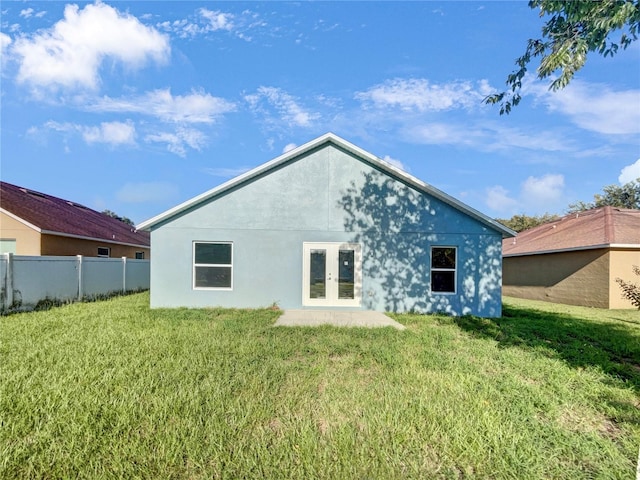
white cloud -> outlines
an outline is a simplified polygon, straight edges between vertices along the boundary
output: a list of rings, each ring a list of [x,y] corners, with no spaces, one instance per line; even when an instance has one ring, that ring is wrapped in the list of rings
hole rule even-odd
[[[75,134],[79,134],[87,144],[100,143],[108,144],[114,147],[122,145],[134,145],[136,133],[134,125],[131,121],[123,122],[104,122],[97,126],[91,126],[76,124],[69,122],[62,123],[53,121],[48,121],[42,126],[47,130],[52,130],[60,133]],[[33,127],[28,130],[29,135],[36,136],[39,132],[39,128]]]
[[[640,134],[640,90],[632,89],[621,91],[615,91],[603,84],[591,84],[578,80],[573,80],[565,89],[555,92],[550,91],[541,85],[530,85],[527,89],[546,105],[550,111],[556,111],[569,117],[573,123],[581,128],[603,134]]]
[[[62,132],[78,131],[82,129],[82,126],[74,124],[68,122],[64,123],[61,123],[53,121],[49,121],[44,124],[44,127],[47,129]],[[33,127],[28,130],[34,134],[38,131],[37,127]]]
[[[103,97],[96,100],[86,108],[91,111],[108,112],[124,112],[145,114],[154,116],[164,121],[178,123],[213,123],[217,117],[235,110],[235,104],[203,92],[193,92],[187,95],[172,95],[169,89],[158,89],[138,97],[124,98],[115,98]]]
[[[483,80],[478,87],[469,82],[458,81],[445,84],[432,84],[426,79],[409,79],[395,78],[374,86],[363,92],[356,93],[355,98],[366,104],[378,108],[398,108],[404,111],[415,111],[419,112],[434,111],[441,111],[462,108],[466,109],[479,106],[489,90],[487,82]]]
[[[622,169],[618,180],[621,185],[634,181],[640,177],[640,158],[636,162],[623,168]]]
[[[198,130],[180,127],[174,132],[163,132],[152,134],[145,136],[145,141],[155,143],[166,144],[167,150],[182,157],[186,157],[187,147],[199,151],[206,144],[206,138],[204,134]]]
[[[168,32],[180,38],[190,38],[223,32],[232,34],[238,38],[247,41],[251,41],[252,37],[247,34],[248,31],[263,28],[268,25],[264,22],[258,19],[258,15],[253,12],[246,10],[237,15],[217,10],[212,10],[204,7],[196,10],[196,14],[192,15],[188,18],[171,21],[165,21],[157,24],[157,28],[163,31]]]
[[[116,198],[120,201],[126,203],[144,203],[163,202],[175,198],[178,194],[178,187],[168,182],[142,182],[140,183],[127,183],[116,192]]]
[[[46,16],[46,11],[41,11],[37,12],[32,8],[28,8],[20,11],[20,17],[27,18],[29,18],[33,16],[37,18],[42,18],[45,14]]]
[[[290,143],[284,146],[282,153],[286,153],[298,147],[297,146],[295,143]]]
[[[26,36],[17,39],[12,49],[19,62],[18,82],[28,83],[34,87],[55,87],[96,89],[100,82],[98,74],[102,62],[107,58],[122,62],[129,68],[141,68],[149,59],[163,63],[171,52],[167,37],[154,29],[144,25],[132,15],[119,12],[111,6],[101,3],[87,5],[82,11],[77,5],[66,5],[64,12],[64,19],[56,23],[51,29],[40,32],[30,37]]]
[[[104,122],[98,127],[84,127],[82,130],[83,139],[88,143],[105,143],[113,145],[130,144],[135,144],[135,128],[131,121],[127,122]]]
[[[531,196],[535,198],[547,198],[552,197],[556,198],[559,194],[564,186],[564,179],[563,175],[557,174],[548,174],[541,177],[535,177],[531,176],[527,178],[523,184],[523,191],[527,196]]]
[[[500,185],[493,186],[485,190],[485,202],[488,208],[500,215],[510,216],[519,211],[525,211],[531,214],[539,214],[550,211],[557,211],[559,206],[564,200],[564,176],[560,174],[547,174],[540,177],[529,176],[520,186],[520,191],[515,195],[511,195],[508,189]]]
[[[408,171],[407,167],[399,160],[393,158],[388,155],[387,155],[382,159],[386,162],[397,168],[406,172]]]
[[[522,186],[522,191],[521,195],[524,201],[528,204],[532,204],[541,206],[552,205],[562,197],[564,185],[564,176],[560,174],[548,174],[541,177],[535,177],[531,176],[526,179]]]
[[[456,125],[436,122],[431,123],[426,123],[413,127],[406,132],[411,141],[424,144],[441,144],[464,145],[486,143],[487,139],[487,133],[460,125]]]
[[[537,131],[533,134],[525,132],[519,129],[506,127],[490,123],[484,122],[482,126],[454,124],[438,122],[424,123],[408,128],[405,134],[409,141],[424,144],[464,146],[490,152],[518,148],[536,151],[544,150],[554,152],[571,150],[572,142],[558,132],[550,131]]]
[[[224,30],[229,31],[233,29],[233,15],[228,13],[224,13],[219,11],[212,11],[205,8],[200,8],[199,11],[200,15],[208,21],[210,30],[215,31],[220,30]]]
[[[510,212],[517,208],[518,202],[517,200],[509,196],[509,192],[503,187],[498,185],[486,189],[485,193],[486,195],[486,203],[489,208],[497,212]]]
[[[0,33],[0,44],[2,59],[2,61],[3,65],[6,59],[6,52],[9,46],[11,45],[12,41],[11,37],[1,32]]]
[[[290,127],[309,127],[321,116],[317,113],[309,112],[299,105],[298,100],[285,92],[279,88],[260,86],[256,94],[244,96],[247,101],[254,112],[258,112],[266,114],[270,123],[283,123]],[[268,113],[268,109],[262,105],[266,103],[276,109],[276,118]]]

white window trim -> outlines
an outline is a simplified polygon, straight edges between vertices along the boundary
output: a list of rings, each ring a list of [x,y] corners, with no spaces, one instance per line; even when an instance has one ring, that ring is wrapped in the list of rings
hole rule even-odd
[[[429,274],[430,288],[430,293],[436,295],[453,295],[457,294],[457,271],[459,263],[458,259],[457,246],[449,245],[432,245],[430,251],[430,270]],[[454,272],[454,289],[452,292],[434,291],[432,283],[431,272],[435,272],[433,271]],[[455,268],[436,268],[432,267],[433,261],[433,249],[437,249],[436,248],[440,249],[453,248],[455,251]]]
[[[234,249],[233,242],[227,241],[192,241],[192,290],[204,290],[227,291],[232,291],[234,283]],[[195,252],[196,244],[224,244],[231,245],[231,264],[195,264]],[[231,269],[231,287],[196,287],[196,267],[227,267]]]
[[[101,247],[97,247],[97,252],[98,250],[97,257],[104,258],[110,258],[111,252],[111,248],[109,247],[105,247],[99,246]],[[102,255],[99,253],[100,249],[105,249],[107,250],[107,254],[106,255]]]

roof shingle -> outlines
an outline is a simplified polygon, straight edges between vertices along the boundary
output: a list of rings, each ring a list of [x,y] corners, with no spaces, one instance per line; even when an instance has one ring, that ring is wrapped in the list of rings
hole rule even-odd
[[[138,246],[149,247],[150,243],[148,232],[139,231],[123,222],[74,202],[24,188],[4,182],[0,182],[0,208],[38,228],[44,233],[76,236]]]
[[[519,233],[516,237],[503,240],[503,256],[530,254],[568,250],[575,250],[618,245],[636,245],[640,249],[640,210],[630,209],[622,209],[608,206],[568,215],[556,221],[547,223]]]

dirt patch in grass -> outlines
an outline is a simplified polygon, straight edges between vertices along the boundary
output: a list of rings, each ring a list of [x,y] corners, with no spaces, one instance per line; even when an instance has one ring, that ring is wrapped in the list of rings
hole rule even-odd
[[[622,432],[615,422],[598,412],[579,407],[566,407],[560,413],[557,418],[558,424],[564,429],[579,433],[596,433],[606,438],[615,439],[619,437]]]

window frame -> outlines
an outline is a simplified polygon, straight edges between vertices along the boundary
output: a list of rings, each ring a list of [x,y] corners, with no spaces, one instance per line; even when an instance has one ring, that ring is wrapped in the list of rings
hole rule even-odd
[[[145,252],[143,251],[135,251],[134,258],[138,260],[144,260],[145,258]]]
[[[192,289],[197,290],[233,291],[234,269],[234,246],[232,241],[194,241],[192,243]],[[230,264],[201,264],[196,263],[196,244],[213,244],[220,245],[222,244],[231,246],[231,257]],[[230,287],[204,287],[196,285],[196,267],[226,267],[230,268]]]
[[[457,294],[457,284],[458,256],[458,247],[451,245],[432,245],[430,251],[430,291],[432,294],[445,295],[453,295]],[[454,268],[433,267],[434,249],[453,249],[455,254],[455,264]],[[437,291],[433,289],[433,272],[453,272],[453,291]]]
[[[97,257],[104,258],[110,258],[111,254],[111,249],[110,247],[106,247],[100,246],[98,247],[97,248]],[[103,249],[107,251],[107,254],[100,254],[100,250]]]

